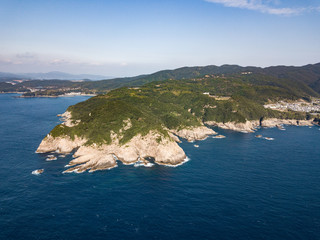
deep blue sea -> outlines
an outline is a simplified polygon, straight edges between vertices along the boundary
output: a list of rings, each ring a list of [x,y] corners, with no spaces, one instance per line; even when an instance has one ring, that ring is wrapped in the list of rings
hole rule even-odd
[[[56,240],[91,239],[165,239],[204,239],[261,240],[320,239],[320,132],[318,127],[286,127],[286,131],[281,131],[276,128],[268,129],[261,129],[255,134],[247,134],[217,129],[219,133],[225,135],[226,139],[213,139],[192,143],[183,142],[181,145],[191,160],[180,167],[155,166],[150,168],[119,165],[113,170],[79,174],[61,174],[71,155],[51,162],[45,161],[45,155],[36,154],[35,151],[42,139],[59,121],[56,115],[65,111],[68,106],[84,100],[89,97],[51,98],[15,98],[16,94],[0,94],[0,239],[52,239]],[[274,141],[255,138],[256,134],[273,137]],[[41,168],[46,169],[42,175],[31,175],[32,171]],[[198,144],[200,148],[195,148],[193,144]]]

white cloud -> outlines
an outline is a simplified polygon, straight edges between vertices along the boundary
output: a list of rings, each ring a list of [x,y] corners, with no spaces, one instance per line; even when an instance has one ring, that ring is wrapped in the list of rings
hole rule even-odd
[[[204,1],[221,4],[227,7],[231,7],[245,9],[257,11],[264,13],[276,15],[297,15],[303,13],[301,12],[309,11],[313,11],[311,10],[315,8],[289,8],[291,7],[284,8],[278,7],[274,7],[270,5],[270,2],[275,2],[278,6],[279,2],[280,1],[256,0],[206,0]]]
[[[50,61],[50,64],[55,65],[62,65],[67,64],[70,62],[64,59],[62,59],[56,58],[58,59],[54,59]]]

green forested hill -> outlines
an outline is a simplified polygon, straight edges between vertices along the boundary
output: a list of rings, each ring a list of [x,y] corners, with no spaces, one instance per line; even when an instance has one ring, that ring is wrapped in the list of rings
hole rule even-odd
[[[76,82],[57,80],[36,80],[23,82],[10,87],[11,91],[15,89],[25,90],[29,87],[60,88],[67,87],[74,88],[78,88],[84,91],[91,91],[100,93],[104,93],[110,90],[126,86],[128,87],[141,86],[148,83],[156,81],[163,81],[171,79],[178,80],[189,79],[203,77],[207,75],[214,76],[224,76],[228,77],[233,76],[241,76],[242,73],[252,72],[252,77],[250,80],[252,84],[258,84],[262,81],[268,85],[283,86],[290,87],[292,92],[295,89],[302,89],[311,95],[315,92],[320,93],[320,63],[316,64],[311,64],[301,67],[279,66],[265,68],[253,67],[243,67],[236,65],[223,65],[219,67],[213,65],[201,67],[185,67],[172,70],[164,70],[151,74],[132,77],[120,78],[98,81]],[[0,91],[7,91],[8,87],[4,85],[0,87]]]
[[[318,64],[311,64],[300,67],[281,66],[269,67],[264,69],[264,72],[269,75],[275,76],[276,77],[290,79],[294,81],[299,80],[309,85],[316,82],[316,81],[320,80],[320,63],[316,63]]]
[[[178,129],[190,126],[197,126],[206,121],[229,122],[229,121],[242,122],[249,120],[257,120],[263,117],[268,117],[305,119],[307,114],[291,112],[279,112],[264,108],[263,104],[268,101],[277,101],[282,99],[293,100],[318,95],[305,85],[304,87],[288,85],[286,81],[275,82],[275,78],[259,74],[239,75],[227,77],[209,77],[178,80],[155,81],[138,88],[132,88],[124,87],[111,91],[107,94],[94,97],[86,101],[69,107],[68,110],[72,112],[73,120],[79,124],[71,128],[60,124],[51,131],[52,136],[68,135],[72,137],[76,135],[86,137],[90,143],[110,143],[112,130],[121,138],[121,143],[125,143],[138,133],[145,134],[152,130],[156,130],[166,135],[168,129]],[[133,126],[129,129],[123,132],[124,124],[129,118]]]
[[[116,88],[126,86],[140,86],[147,83],[155,81],[161,81],[171,79],[178,80],[202,77],[206,75],[222,75],[229,76],[235,74],[240,74],[244,72],[251,72],[254,74],[263,74],[274,78],[274,82],[278,81],[283,83],[285,79],[288,85],[289,84],[295,85],[296,84],[300,85],[304,83],[307,86],[320,93],[320,63],[312,65],[308,65],[300,67],[294,67],[280,66],[264,68],[254,67],[243,67],[236,65],[223,65],[219,67],[214,65],[202,67],[185,67],[172,70],[164,70],[152,74],[126,78],[119,78],[115,79],[82,83],[80,84],[83,88],[105,90],[115,89]]]
[[[4,82],[0,82],[0,92],[14,92],[22,90],[20,89],[22,88],[13,85],[9,83]]]

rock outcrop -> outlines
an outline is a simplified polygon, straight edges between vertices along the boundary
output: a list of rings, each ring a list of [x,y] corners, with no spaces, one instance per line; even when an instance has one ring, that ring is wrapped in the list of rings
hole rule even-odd
[[[60,137],[52,137],[51,135],[47,135],[42,141],[36,151],[36,153],[42,153],[53,152],[55,151],[62,154],[69,153],[74,149],[81,146],[85,144],[87,140],[77,137],[73,140],[68,136]]]
[[[67,111],[62,114],[60,114],[61,119],[60,119],[62,122],[62,124],[68,127],[73,127],[79,124],[80,122],[80,120],[76,120],[74,121],[72,120],[72,116],[71,112]]]
[[[94,144],[90,146],[85,146],[86,140],[77,137],[73,140],[67,136],[54,138],[49,135],[43,140],[37,150],[38,153],[50,152],[55,151],[62,153],[67,153],[72,151],[76,148],[78,148],[74,155],[74,159],[66,167],[72,167],[63,172],[83,172],[87,170],[91,172],[98,170],[110,169],[117,166],[117,160],[119,160],[125,164],[133,164],[142,159],[149,157],[154,158],[155,163],[162,165],[178,165],[185,161],[186,156],[183,150],[172,138],[168,137],[166,138],[159,134],[154,132],[150,132],[144,136],[138,135],[132,138],[128,143],[121,145],[116,141],[111,144],[103,144],[99,146]]]
[[[204,126],[199,126],[201,127],[195,127],[187,128],[177,131],[179,130],[170,130],[171,132],[172,133],[180,137],[185,139],[190,142],[192,142],[196,140],[203,140],[205,139],[210,135],[218,134],[213,130]]]
[[[311,126],[313,125],[312,120],[304,120],[286,119],[280,119],[272,118],[270,119],[266,119],[261,122],[261,126],[264,127],[274,127],[282,125],[286,125],[303,126]]]
[[[312,126],[314,121],[310,120],[305,120],[285,119],[280,119],[272,118],[270,119],[265,119],[261,121],[261,125],[259,120],[246,121],[245,123],[228,122],[224,123],[212,121],[205,122],[205,124],[212,126],[216,126],[223,129],[227,129],[235,131],[244,132],[254,132],[259,126],[264,127],[275,127],[283,125],[305,126]]]
[[[246,121],[245,123],[229,122],[224,123],[220,122],[210,121],[204,123],[211,126],[216,126],[223,129],[227,129],[235,131],[246,132],[254,132],[255,130],[259,125],[260,124],[258,120],[254,120],[256,121]]]

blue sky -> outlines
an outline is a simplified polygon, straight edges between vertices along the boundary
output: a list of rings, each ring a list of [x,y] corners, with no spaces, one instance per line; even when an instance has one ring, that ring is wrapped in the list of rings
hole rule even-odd
[[[9,72],[34,72],[63,71],[71,73],[82,73],[101,74],[109,76],[129,76],[185,66],[206,65],[238,64],[244,66],[299,65],[320,62],[320,0],[310,0],[299,1],[295,0],[89,0],[0,0],[0,71]]]

